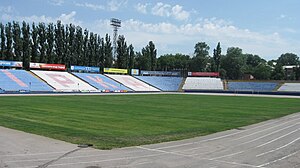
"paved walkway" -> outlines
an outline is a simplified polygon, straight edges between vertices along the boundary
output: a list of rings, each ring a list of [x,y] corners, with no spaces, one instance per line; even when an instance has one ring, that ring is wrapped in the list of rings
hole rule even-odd
[[[108,150],[98,150],[91,148],[78,148],[76,145],[14,130],[0,127],[0,168],[44,168],[48,167],[61,168],[103,168],[110,167],[159,168],[173,167],[206,168],[259,168],[264,167],[279,168],[291,168],[300,167],[300,113],[296,113],[279,119],[272,120],[249,126],[205,136],[179,141],[169,142],[165,143]]]

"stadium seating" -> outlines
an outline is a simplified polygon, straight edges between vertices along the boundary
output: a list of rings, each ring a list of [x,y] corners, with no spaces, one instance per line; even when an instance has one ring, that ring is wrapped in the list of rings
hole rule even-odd
[[[119,83],[105,76],[100,74],[84,73],[72,73],[76,76],[87,82],[91,85],[100,90],[104,92],[111,91],[111,92],[126,91],[130,91],[132,90]]]
[[[137,78],[158,88],[163,91],[178,91],[178,90],[183,78],[181,77],[169,77],[151,76],[134,76]]]
[[[45,81],[54,88],[55,88],[56,91],[69,92],[79,91],[84,92],[93,92],[98,91],[97,89],[91,86],[87,83],[83,81],[71,74],[67,72],[47,71],[43,71],[33,70],[31,71]]]
[[[3,93],[3,89],[5,91],[53,91],[54,89],[49,86],[44,82],[33,75],[31,73],[24,70],[6,70],[2,69],[1,71],[0,69],[0,87]]]
[[[277,90],[280,91],[285,91],[296,92],[300,92],[300,83],[285,83]]]
[[[220,78],[216,78],[202,77],[187,77],[187,78],[183,86],[183,90],[223,90],[223,84]]]
[[[228,82],[228,90],[233,91],[271,91],[275,90],[278,85],[278,83],[272,82]]]
[[[159,90],[141,81],[140,80],[128,75],[115,75],[107,74],[107,76],[115,80],[129,88],[135,91],[159,91]]]

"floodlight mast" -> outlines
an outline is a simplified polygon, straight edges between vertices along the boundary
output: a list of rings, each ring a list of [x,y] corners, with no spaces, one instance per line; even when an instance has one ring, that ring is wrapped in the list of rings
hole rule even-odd
[[[122,27],[121,26],[121,20],[114,18],[111,19],[111,24],[110,24],[113,28],[113,60],[117,59],[116,58],[117,41],[118,33],[118,28]]]

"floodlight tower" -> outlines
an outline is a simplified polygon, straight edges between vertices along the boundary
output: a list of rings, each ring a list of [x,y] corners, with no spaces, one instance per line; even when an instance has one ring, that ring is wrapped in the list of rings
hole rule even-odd
[[[121,20],[114,18],[111,19],[111,24],[110,24],[113,28],[113,58],[115,61],[116,56],[117,40],[118,32],[118,28],[122,27],[121,26]]]

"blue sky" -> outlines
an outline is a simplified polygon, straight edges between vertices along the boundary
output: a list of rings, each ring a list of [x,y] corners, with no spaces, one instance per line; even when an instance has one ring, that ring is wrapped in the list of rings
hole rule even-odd
[[[137,52],[151,40],[155,43],[159,55],[163,54],[174,53],[193,54],[195,43],[204,41],[210,45],[210,54],[215,46],[221,41],[222,53],[225,54],[228,47],[238,47],[242,48],[244,53],[256,54],[268,60],[273,59],[277,59],[283,53],[291,52],[300,55],[300,9],[300,0],[189,0],[185,1],[173,0],[158,1],[156,0],[149,1],[133,0],[0,0],[0,12],[1,20],[4,24],[9,21],[46,22],[44,23],[55,22],[60,19],[64,24],[73,23],[103,36],[107,33],[112,34],[112,29],[109,24],[110,18],[117,18],[122,20],[122,26],[118,33],[125,36],[128,43],[133,44]]]

